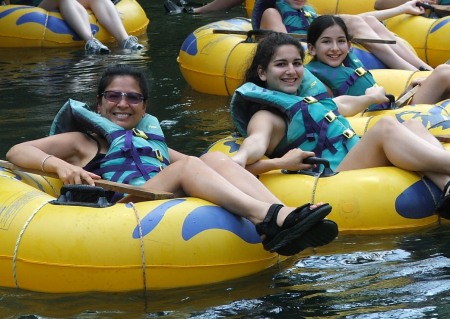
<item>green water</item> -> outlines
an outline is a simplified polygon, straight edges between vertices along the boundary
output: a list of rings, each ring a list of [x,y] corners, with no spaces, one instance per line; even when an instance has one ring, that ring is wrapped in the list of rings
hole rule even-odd
[[[74,294],[43,294],[14,289],[0,288],[0,318],[36,319],[41,318],[81,318],[85,319],[112,318],[281,318],[450,318],[450,222],[443,226],[411,234],[359,236],[341,236],[333,243],[316,251],[309,250],[257,275],[237,280],[205,287],[162,291],[102,294],[98,293]],[[20,141],[47,135],[52,118],[60,107],[69,97],[93,104],[98,76],[107,64],[120,61],[132,64],[146,71],[152,83],[149,111],[161,119],[170,147],[198,156],[210,143],[229,134],[232,129],[228,111],[228,98],[200,94],[189,88],[180,73],[176,60],[181,43],[193,29],[213,21],[245,15],[244,8],[236,8],[229,12],[205,16],[166,16],[161,1],[140,0],[151,21],[146,37],[141,38],[148,48],[142,52],[125,56],[118,50],[107,56],[87,56],[82,49],[28,49],[0,50],[0,96],[2,115],[0,119],[1,159],[10,146]]]

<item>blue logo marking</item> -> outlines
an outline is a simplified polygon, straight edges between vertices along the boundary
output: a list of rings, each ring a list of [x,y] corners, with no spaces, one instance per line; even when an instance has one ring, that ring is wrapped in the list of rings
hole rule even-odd
[[[12,13],[14,13],[15,11],[27,9],[31,8],[29,7],[17,7],[19,8],[14,8],[6,10],[1,13],[0,14],[0,19],[1,19]]]
[[[415,219],[419,219],[432,216],[435,210],[435,200],[440,198],[442,191],[429,180],[425,179],[415,183],[409,187],[401,194],[397,198],[395,202],[395,208],[399,215],[405,218]]]
[[[185,201],[185,199],[178,199],[174,200],[169,200],[158,206],[147,214],[141,221],[142,232],[142,236],[144,236],[151,232],[159,223],[162,219],[167,211],[174,206],[179,204]],[[137,225],[135,229],[134,229],[132,237],[136,239],[141,237],[139,235],[139,229]]]
[[[197,40],[196,36],[192,33],[186,38],[181,47],[181,51],[183,51],[190,55],[194,56],[198,53]]]
[[[183,226],[182,235],[183,239],[187,241],[203,231],[211,229],[219,229],[226,230],[236,235],[246,242],[253,244],[260,243],[261,239],[257,233],[254,225],[247,219],[234,215],[222,208],[217,206],[205,206],[197,208],[191,212],[185,220]]]
[[[229,152],[230,154],[235,152],[239,150],[240,148],[240,144],[239,144],[234,141],[226,141],[228,142],[224,142],[224,145],[229,147]]]
[[[45,13],[37,11],[31,11],[30,13],[30,8],[34,7],[19,7],[17,8],[9,9],[0,14],[0,19],[1,19],[16,11],[23,10],[27,11],[16,20],[16,25],[19,26],[34,23],[41,25],[54,33],[62,35],[70,35],[74,41],[80,41],[81,39],[69,26],[64,19],[49,15],[47,16]],[[98,32],[99,28],[96,24],[91,24],[91,29],[94,33]]]
[[[420,120],[425,127],[430,128],[442,127],[443,130],[450,128],[450,117],[446,115],[441,114],[443,109],[439,107],[433,107],[429,109],[429,114],[425,114],[421,112],[411,110],[402,112],[396,114],[396,119],[401,123],[405,122],[411,118]],[[414,115],[411,117],[408,115]]]
[[[443,20],[438,23],[434,26],[433,27],[430,31],[430,34],[435,32],[439,31],[439,29],[443,27],[448,23],[450,22],[450,18],[447,18]]]
[[[448,100],[445,100],[439,103],[440,106],[444,108],[446,108],[450,103],[450,99],[446,99]]]
[[[248,220],[235,215],[218,206],[209,205],[198,207],[188,214],[183,223],[182,230],[182,238],[187,241],[194,237],[198,234],[206,230],[213,229],[220,229],[229,231],[249,243],[255,244],[262,242],[253,224]],[[176,199],[174,200],[168,200],[151,211],[141,220],[142,236],[145,236],[153,231],[163,218],[169,209],[187,200],[184,199]],[[136,226],[131,236],[135,239],[139,239],[139,228]]]

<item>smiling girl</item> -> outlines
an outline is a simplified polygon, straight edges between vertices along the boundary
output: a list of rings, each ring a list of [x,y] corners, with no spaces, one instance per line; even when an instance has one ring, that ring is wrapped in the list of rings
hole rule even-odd
[[[293,33],[306,34],[310,24],[319,16],[311,6],[308,6],[306,0],[256,0],[252,16],[252,25],[254,29],[264,29],[287,33]],[[423,8],[417,6],[417,0],[411,0],[394,8],[385,10],[368,12],[357,15],[340,14],[340,15],[346,22],[353,35],[358,38],[375,39],[395,39],[394,34],[387,29],[380,21],[402,14],[420,15],[424,12]],[[388,68],[411,70],[425,69],[432,70],[433,68],[420,59],[401,41],[396,41],[396,43],[391,45],[367,42],[362,43],[364,47],[384,63]]]
[[[303,48],[299,42],[290,36],[282,33],[272,33],[259,42],[253,59],[245,75],[245,83],[235,91],[231,103],[231,115],[238,130],[245,138],[238,152],[231,158],[254,174],[258,174],[276,169],[286,169],[295,171],[311,167],[303,163],[304,159],[314,155],[327,159],[333,170],[340,171],[387,166],[394,166],[411,171],[415,171],[427,177],[443,190],[444,195],[436,210],[443,217],[450,218],[450,152],[445,151],[439,141],[433,137],[419,121],[411,120],[402,124],[390,117],[383,118],[367,131],[361,139],[355,135],[348,121],[340,114],[341,108],[331,99],[318,100],[304,95],[300,95],[304,69],[302,63],[304,55]],[[262,159],[265,154],[269,159]]]
[[[307,40],[309,53],[313,58],[311,62],[307,64],[306,68],[322,81],[329,89],[333,96],[351,95],[357,97],[362,109],[376,109],[380,103],[387,102],[384,89],[376,86],[374,78],[364,66],[351,52],[351,36],[344,21],[341,17],[333,15],[323,15],[314,20],[308,29]],[[417,85],[420,87],[409,102],[411,104],[432,104],[450,98],[450,65],[442,64],[431,72],[429,76],[415,79],[407,90]]]

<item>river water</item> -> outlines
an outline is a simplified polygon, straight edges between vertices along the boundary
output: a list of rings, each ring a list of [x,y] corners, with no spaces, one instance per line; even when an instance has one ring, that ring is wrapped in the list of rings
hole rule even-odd
[[[365,236],[342,236],[332,243],[315,251],[308,250],[272,268],[253,276],[210,286],[176,290],[126,293],[44,294],[14,289],[0,288],[0,318],[81,318],[85,319],[110,318],[307,318],[450,318],[450,223],[410,234],[385,234]],[[151,21],[146,35],[140,39],[148,46],[144,51],[129,55],[116,49],[108,56],[89,56],[81,49],[0,49],[0,95],[2,114],[0,118],[1,159],[10,146],[18,142],[46,135],[53,117],[63,103],[70,97],[93,104],[98,76],[107,64],[122,61],[146,70],[151,82],[150,112],[161,120],[169,145],[188,154],[198,155],[212,142],[229,134],[233,128],[228,113],[228,98],[202,94],[191,90],[182,77],[176,61],[181,42],[196,28],[216,20],[245,15],[245,10],[238,7],[228,12],[201,16],[182,15],[166,16],[161,1],[140,1]]]

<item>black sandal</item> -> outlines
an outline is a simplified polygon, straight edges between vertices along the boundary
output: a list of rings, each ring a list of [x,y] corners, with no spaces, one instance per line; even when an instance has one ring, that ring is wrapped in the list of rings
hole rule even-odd
[[[259,235],[265,235],[265,238],[262,242],[264,249],[272,252],[291,243],[299,238],[307,231],[320,221],[324,219],[331,211],[331,206],[327,203],[313,209],[310,209],[311,204],[305,204],[291,212],[286,218],[281,227],[276,224],[278,214],[283,205],[277,204],[273,204],[269,209],[267,214],[263,222],[256,225],[256,229]]]
[[[450,219],[450,194],[448,193],[450,186],[450,182],[448,182],[444,187],[443,193],[441,198],[439,202],[436,207],[436,214],[445,219]]]
[[[323,246],[330,243],[337,237],[338,233],[338,227],[336,223],[330,220],[322,220],[317,223],[303,234],[302,236],[288,244],[276,250],[278,254],[286,256],[291,256],[297,254],[307,248],[312,247],[318,247]]]

